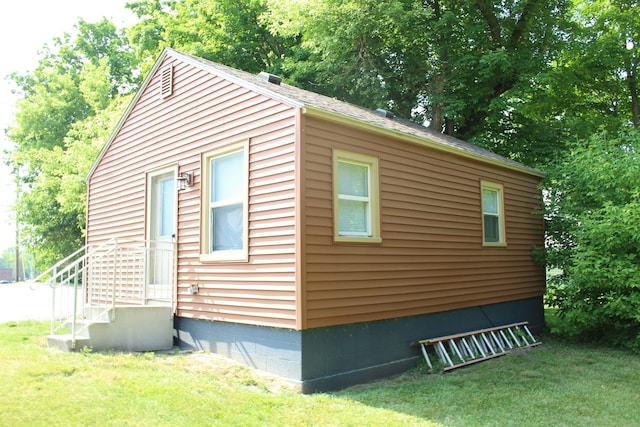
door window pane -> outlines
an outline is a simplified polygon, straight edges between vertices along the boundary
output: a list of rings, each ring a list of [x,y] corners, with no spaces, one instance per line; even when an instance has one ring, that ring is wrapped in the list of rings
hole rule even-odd
[[[174,215],[175,198],[174,179],[172,178],[165,178],[159,183],[160,213],[159,235],[162,237],[171,237],[174,233],[175,220]]]

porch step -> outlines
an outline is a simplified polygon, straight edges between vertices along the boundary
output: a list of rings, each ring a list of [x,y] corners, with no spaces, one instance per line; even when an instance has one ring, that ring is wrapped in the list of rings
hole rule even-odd
[[[431,349],[444,367],[443,372],[504,355],[518,348],[522,349],[536,346],[542,344],[534,338],[527,326],[528,322],[520,322],[511,324],[464,333],[422,340],[418,342],[426,362],[432,371],[433,367],[429,354]]]
[[[75,346],[74,346],[72,334],[68,334],[54,335],[47,335],[48,348],[55,348],[65,352],[70,352],[80,350],[86,347],[91,347],[90,340],[89,336],[83,335],[76,335]]]
[[[67,325],[68,334],[50,335],[48,339],[49,347],[58,348],[64,351],[77,351],[85,347],[90,347],[95,351],[111,350],[126,351],[150,351],[167,350],[173,348],[173,319],[171,307],[155,306],[123,306],[114,308],[110,314],[111,321],[107,320],[90,321],[86,320],[76,320],[76,342],[74,347],[71,332],[71,324]]]

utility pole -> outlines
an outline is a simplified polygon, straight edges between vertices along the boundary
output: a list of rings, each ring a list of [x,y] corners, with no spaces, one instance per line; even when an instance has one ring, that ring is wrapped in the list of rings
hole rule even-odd
[[[16,220],[16,232],[15,253],[15,282],[19,282],[20,280],[19,276],[20,266],[20,259],[19,238],[19,232],[18,228],[17,219]]]
[[[15,230],[16,228],[15,237],[15,282],[19,282],[20,280],[19,274],[20,270],[20,251],[19,246],[20,242],[19,225],[17,209],[13,209],[15,210]],[[20,194],[20,184],[18,179],[16,179],[16,200],[15,204],[17,208],[18,201]]]

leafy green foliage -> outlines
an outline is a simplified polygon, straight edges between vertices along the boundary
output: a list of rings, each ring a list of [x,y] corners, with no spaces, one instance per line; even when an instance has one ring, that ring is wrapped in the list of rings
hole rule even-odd
[[[236,68],[255,73],[271,69],[297,40],[292,37],[284,37],[271,33],[260,17],[267,12],[266,0],[244,0],[240,1],[222,0],[189,0],[177,1],[155,0],[140,0],[127,5],[139,18],[139,22],[129,29],[129,36],[137,51],[137,57],[145,69],[152,63],[163,47],[170,47]]]
[[[596,339],[640,350],[640,226],[640,131],[625,131],[616,137],[603,133],[577,145],[556,166],[546,179],[550,201],[548,211],[548,260],[550,266],[561,268],[565,273],[551,281],[548,302],[559,307],[559,314],[565,321],[558,329],[570,335]]]
[[[640,64],[640,5],[639,1],[585,0],[575,2],[572,23],[565,47],[557,58],[553,69],[537,82],[537,102],[531,104],[537,109],[550,109],[545,114],[560,118],[554,126],[570,137],[585,139],[602,129],[615,133],[620,127],[632,124],[637,128],[639,120],[637,77]]]
[[[84,178],[97,154],[102,147],[123,109],[122,97],[136,88],[137,77],[134,77],[133,54],[122,32],[117,30],[112,23],[106,20],[93,24],[80,20],[77,25],[78,34],[74,40],[68,34],[54,40],[53,49],[46,45],[37,68],[31,73],[11,76],[22,97],[16,103],[15,124],[6,132],[15,145],[8,159],[20,184],[21,192],[16,203],[17,218],[21,228],[22,242],[35,257],[37,268],[45,268],[82,246],[85,211],[85,197]]]
[[[268,20],[273,31],[289,35],[299,35],[301,42],[294,56],[285,57],[281,64],[282,74],[297,85],[369,108],[388,108],[402,117],[426,123],[434,130],[451,134],[488,147],[502,154],[530,163],[543,163],[547,147],[558,144],[556,135],[543,131],[549,125],[523,112],[523,106],[531,94],[531,81],[549,68],[565,42],[564,33],[568,25],[566,0],[501,2],[432,0],[428,1],[393,0],[384,2],[323,0],[314,2],[271,0]]]

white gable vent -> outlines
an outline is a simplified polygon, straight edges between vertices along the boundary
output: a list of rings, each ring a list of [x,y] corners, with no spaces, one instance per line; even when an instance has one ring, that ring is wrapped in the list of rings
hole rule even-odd
[[[261,72],[258,74],[258,78],[259,78],[273,84],[280,85],[282,81],[282,78],[276,75],[265,72]]]
[[[173,66],[174,65],[170,64],[166,66],[161,70],[161,97],[166,98],[172,95],[173,89]]]

